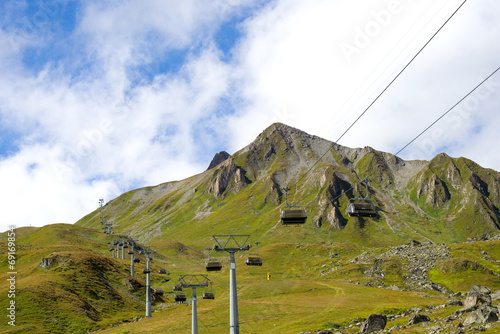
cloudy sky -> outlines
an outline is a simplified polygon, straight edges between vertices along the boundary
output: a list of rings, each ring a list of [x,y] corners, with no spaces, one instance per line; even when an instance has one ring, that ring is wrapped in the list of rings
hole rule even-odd
[[[0,5],[0,194],[1,207],[0,231],[6,230],[8,225],[37,226],[54,223],[72,223],[96,208],[101,197],[107,202],[127,190],[184,178],[205,170],[214,154],[222,150],[233,153],[248,144],[269,125],[278,121],[350,147],[370,146],[394,154],[500,66],[500,2],[493,0],[467,1],[402,74],[345,136],[341,135],[395,77],[464,1],[460,0],[255,0],[84,0],[1,0]],[[404,159],[430,159],[438,153],[445,152],[454,157],[465,156],[485,167],[500,170],[500,154],[494,143],[499,143],[500,73],[497,73],[401,154]]]

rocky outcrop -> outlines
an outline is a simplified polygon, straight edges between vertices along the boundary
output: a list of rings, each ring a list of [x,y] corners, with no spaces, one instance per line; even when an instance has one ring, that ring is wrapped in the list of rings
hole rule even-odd
[[[59,255],[60,254],[55,254],[51,256],[46,258],[43,258],[39,266],[41,268],[48,270],[58,266],[67,266],[73,263],[73,261],[69,255],[65,256]]]
[[[230,157],[222,163],[218,165],[214,172],[212,179],[206,191],[217,198],[223,197],[223,194],[227,192],[231,192],[235,193],[241,190],[247,183],[244,170],[236,166],[232,157]]]
[[[226,160],[230,157],[230,154],[225,151],[221,151],[214,156],[207,169],[208,170],[214,168],[221,163]]]

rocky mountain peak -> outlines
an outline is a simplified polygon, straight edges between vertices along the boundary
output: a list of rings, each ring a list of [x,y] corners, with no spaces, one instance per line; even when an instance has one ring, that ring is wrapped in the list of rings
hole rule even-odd
[[[206,169],[209,170],[215,167],[221,163],[222,162],[226,160],[230,157],[230,154],[225,151],[221,151],[221,152],[215,154],[215,155],[210,163],[208,168]]]

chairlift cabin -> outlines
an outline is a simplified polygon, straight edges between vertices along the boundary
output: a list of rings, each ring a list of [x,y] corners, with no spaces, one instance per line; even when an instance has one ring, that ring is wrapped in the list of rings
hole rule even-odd
[[[281,222],[284,225],[300,225],[305,223],[307,218],[307,215],[305,210],[302,206],[298,205],[286,205],[284,209],[281,210],[281,216],[280,214]]]
[[[306,223],[307,215],[305,210],[301,205],[296,205],[288,204],[288,191],[291,189],[287,187],[283,189],[285,193],[285,198],[286,206],[282,209],[280,214],[280,218],[282,225],[300,225]]]
[[[347,214],[352,217],[352,216],[359,217],[376,217],[376,210],[375,206],[369,199],[365,198],[354,198],[349,200],[349,204],[347,210]]]
[[[203,292],[202,299],[211,299],[211,300],[215,299],[215,296],[214,292],[208,290]]]
[[[173,291],[182,291],[182,286],[179,282],[179,284],[175,284],[173,287]]]
[[[185,302],[187,299],[185,293],[181,292],[177,293],[176,293],[174,297],[175,302]]]
[[[159,296],[163,296],[164,294],[164,290],[160,288],[156,288],[158,289],[154,289],[154,294]]]
[[[256,252],[257,253],[251,254],[246,258],[245,263],[246,265],[251,266],[262,266],[263,260],[262,262],[262,257],[258,255],[258,247],[260,243],[261,242],[256,242],[257,249]]]
[[[248,256],[246,259],[245,264],[249,266],[262,266],[263,263],[262,258],[262,257],[254,255],[255,256]]]
[[[215,259],[209,259],[206,263],[206,270],[209,271],[219,271],[222,269],[222,265],[221,262]]]

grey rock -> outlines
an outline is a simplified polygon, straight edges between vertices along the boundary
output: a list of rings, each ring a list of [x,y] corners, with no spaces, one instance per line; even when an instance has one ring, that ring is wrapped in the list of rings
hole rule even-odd
[[[491,305],[492,300],[490,295],[477,292],[469,292],[464,302],[464,307],[467,308],[476,307],[482,305]]]
[[[498,309],[490,305],[481,305],[477,310],[469,314],[465,320],[463,325],[483,324],[491,322],[495,322],[498,321]]]
[[[382,330],[386,328],[385,327],[387,323],[387,317],[384,315],[375,314],[371,314],[361,326],[360,331],[360,333],[369,333]]]
[[[420,314],[415,314],[409,319],[408,324],[408,325],[412,325],[417,324],[423,322],[428,322],[430,321],[430,317],[426,315]]]
[[[500,290],[496,290],[495,292],[491,293],[491,299],[497,301],[495,300],[500,300]]]
[[[491,290],[488,288],[483,286],[477,285],[472,285],[470,291],[469,289],[469,293],[474,293],[487,294],[487,295],[491,294]]]
[[[448,301],[447,305],[450,306],[462,306],[464,305],[463,302],[457,299],[453,299],[449,301]]]
[[[53,258],[43,258],[40,264],[39,263],[39,267],[48,270],[50,270],[52,266],[52,264],[54,260]]]

